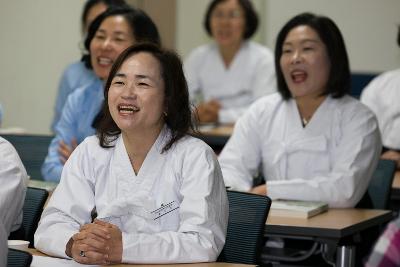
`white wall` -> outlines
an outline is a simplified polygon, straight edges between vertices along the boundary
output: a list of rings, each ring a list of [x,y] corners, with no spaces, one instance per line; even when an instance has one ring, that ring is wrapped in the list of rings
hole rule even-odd
[[[0,1],[0,32],[1,36],[0,63],[0,79],[1,83],[0,100],[4,109],[4,116],[3,127],[19,126],[31,133],[49,133],[50,122],[53,115],[53,106],[59,78],[64,66],[73,61],[79,59],[80,55],[78,47],[80,36],[79,18],[84,0],[20,0],[16,1]]]
[[[11,1],[0,1],[0,31],[1,35],[0,64],[0,101],[5,109],[3,127],[19,126],[24,128],[30,133],[49,133],[50,124],[53,114],[53,109],[57,86],[62,71],[67,64],[80,58],[78,46],[80,39],[79,18],[84,0],[25,0]],[[379,72],[400,67],[400,51],[395,42],[397,27],[400,22],[400,1],[394,0],[254,0],[262,23],[255,39],[272,48],[278,31],[287,20],[299,12],[310,11],[327,15],[334,19],[344,34],[353,71],[368,71]],[[177,19],[176,47],[181,56],[186,56],[192,48],[209,41],[202,27],[202,20],[209,0],[177,0]]]
[[[267,0],[266,8],[263,12],[266,18],[265,43],[273,49],[275,41],[275,37],[285,22],[295,15],[302,12],[308,11],[328,16],[336,22],[344,37],[349,55],[351,67],[352,71],[379,72],[396,68],[400,65],[400,50],[396,43],[397,31],[397,27],[400,23],[400,1],[396,0],[334,0]]]
[[[177,7],[176,30],[177,30],[176,37],[176,49],[182,57],[186,57],[191,50],[192,49],[201,44],[208,42],[208,37],[206,33],[203,29],[203,19],[209,0],[177,0]]]

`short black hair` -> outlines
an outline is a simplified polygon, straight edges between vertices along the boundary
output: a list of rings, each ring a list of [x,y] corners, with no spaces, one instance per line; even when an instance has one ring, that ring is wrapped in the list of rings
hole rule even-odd
[[[159,61],[161,70],[161,76],[164,82],[165,94],[165,105],[167,112],[164,118],[165,122],[172,134],[170,139],[164,147],[163,152],[168,150],[174,143],[194,129],[192,118],[192,112],[189,99],[188,86],[184,74],[180,57],[174,52],[170,50],[164,49],[153,43],[141,43],[131,46],[121,53],[113,65],[107,80],[104,91],[104,102],[102,111],[103,115],[96,127],[96,133],[100,140],[100,146],[107,148],[112,147],[111,142],[113,142],[121,132],[117,125],[112,118],[109,110],[108,101],[108,92],[112,81],[118,71],[126,60],[132,56],[141,52],[149,53]]]
[[[88,69],[92,69],[90,57],[90,44],[101,24],[108,17],[121,15],[125,18],[130,26],[133,35],[136,42],[151,42],[160,45],[161,43],[159,33],[155,24],[149,16],[143,11],[126,6],[119,6],[115,7],[111,7],[97,17],[91,24],[89,28],[87,36],[85,40],[84,45],[88,54],[84,55],[81,60],[85,63],[85,65]]]
[[[339,98],[349,93],[351,81],[349,61],[343,37],[338,27],[330,18],[324,16],[320,16],[310,13],[301,13],[288,21],[279,32],[276,42],[275,51],[275,65],[278,90],[284,99],[289,99],[292,97],[282,72],[280,64],[282,53],[283,44],[288,34],[293,28],[304,25],[308,26],[316,32],[326,47],[327,52],[330,62],[330,69],[329,78],[327,84],[327,88],[323,95],[331,94],[335,98]]]
[[[258,27],[259,20],[257,14],[254,9],[252,3],[248,0],[237,0],[239,4],[243,9],[245,13],[245,29],[243,39],[248,39],[253,36],[253,35],[256,31]],[[205,29],[209,36],[212,36],[211,27],[210,25],[211,15],[216,6],[220,3],[225,1],[227,0],[213,0],[209,5],[206,12],[205,18],[203,23]]]
[[[81,29],[83,33],[84,31],[85,25],[87,20],[87,16],[92,7],[100,3],[103,3],[107,8],[113,6],[123,6],[128,4],[123,0],[87,0],[84,5],[81,16]]]

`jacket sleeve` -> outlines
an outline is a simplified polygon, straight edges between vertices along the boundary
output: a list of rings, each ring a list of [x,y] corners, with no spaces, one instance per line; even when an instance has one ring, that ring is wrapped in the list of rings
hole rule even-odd
[[[226,186],[232,190],[243,191],[249,191],[252,187],[253,183],[253,179],[258,173],[261,160],[261,153],[260,146],[261,142],[259,137],[258,130],[256,125],[257,117],[254,112],[254,108],[250,108],[236,123],[232,135],[219,156],[219,160]]]
[[[123,233],[123,262],[128,263],[176,263],[209,262],[216,260],[224,245],[228,220],[228,205],[225,187],[223,181],[221,171],[213,151],[209,148],[205,149],[188,150],[182,158],[176,160],[177,170],[181,170],[182,180],[181,188],[179,189],[182,199],[179,210],[180,226],[177,231],[165,231],[157,233],[133,233],[129,234]]]
[[[91,222],[91,213],[94,207],[94,183],[85,177],[91,176],[92,169],[90,163],[84,155],[85,145],[80,145],[75,149],[70,158],[65,165],[60,182],[53,193],[51,198],[43,213],[37,230],[34,237],[35,241],[35,247],[39,250],[49,255],[64,258],[69,258],[65,253],[66,245],[69,240],[74,234],[78,232],[81,226]]]
[[[202,101],[202,87],[198,74],[202,60],[201,56],[198,49],[194,49],[196,50],[192,51],[184,62],[184,73],[188,84],[189,94],[190,101],[195,105],[196,105],[200,104],[198,102]]]
[[[0,222],[7,236],[10,232],[18,229],[22,221],[22,210],[24,202],[28,178],[26,171],[19,157],[17,152],[10,143],[2,138],[0,138],[0,212]]]
[[[384,88],[384,84],[382,84],[383,76],[378,76],[373,80],[364,88],[360,97],[360,101],[371,109],[377,117],[378,121],[380,122],[384,114],[384,110],[385,106],[382,102],[382,96],[384,96],[385,95],[381,93]]]
[[[73,65],[70,65],[65,69],[63,73],[58,87],[56,101],[54,111],[55,112],[53,120],[51,126],[52,131],[55,132],[56,130],[56,126],[61,117],[62,111],[66,103],[68,95],[72,92],[72,88],[70,86],[68,79],[69,74]]]
[[[73,94],[68,97],[67,102],[64,107],[61,117],[56,126],[55,131],[55,136],[51,142],[49,146],[48,153],[45,159],[41,169],[42,175],[46,181],[52,181],[57,182],[60,180],[63,167],[64,166],[60,160],[60,156],[58,150],[60,141],[64,141],[66,144],[70,144],[73,138],[77,138],[76,135],[76,121],[79,117],[79,105],[76,99]]]

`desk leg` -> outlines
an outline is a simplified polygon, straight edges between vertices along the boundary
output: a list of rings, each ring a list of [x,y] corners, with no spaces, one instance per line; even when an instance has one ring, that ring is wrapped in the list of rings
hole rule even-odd
[[[353,246],[339,246],[337,249],[336,266],[339,267],[354,267],[355,265],[355,247]]]

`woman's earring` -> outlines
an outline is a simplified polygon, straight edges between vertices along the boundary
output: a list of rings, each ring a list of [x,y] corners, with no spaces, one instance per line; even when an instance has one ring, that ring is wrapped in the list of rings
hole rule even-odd
[[[164,117],[168,117],[166,116],[168,115],[166,111],[163,112]]]

